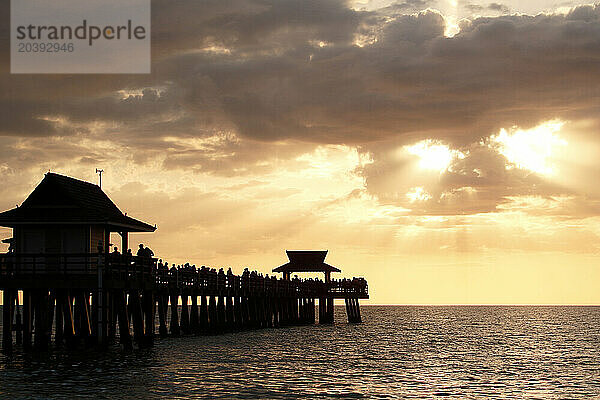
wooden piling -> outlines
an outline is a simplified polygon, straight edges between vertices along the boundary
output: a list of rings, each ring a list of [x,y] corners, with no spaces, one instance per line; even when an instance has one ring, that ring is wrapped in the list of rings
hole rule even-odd
[[[273,315],[272,305],[270,297],[265,297],[263,301],[264,302],[264,306],[266,313],[266,327],[271,328],[274,326]]]
[[[199,334],[200,329],[199,322],[198,302],[197,301],[198,297],[196,293],[194,292],[191,297],[190,318],[190,331],[195,334]]]
[[[133,323],[134,339],[138,345],[138,346],[143,347],[145,344],[144,335],[145,337],[144,323],[143,319],[142,306],[138,290],[131,290],[129,293],[129,302],[131,306],[131,318]]]
[[[242,308],[241,297],[239,296],[234,296],[233,299],[234,315],[235,325],[235,329],[239,330],[243,328],[243,313]]]
[[[190,334],[190,323],[189,316],[188,299],[189,297],[187,291],[184,289],[181,296],[181,301],[182,303],[181,308],[180,329],[183,334]]]
[[[179,294],[172,292],[170,295],[170,307],[171,313],[170,328],[170,332],[171,336],[179,336],[181,332],[180,331],[179,319],[178,310],[178,302]]]
[[[16,315],[15,318],[15,323],[14,328],[16,335],[16,344],[21,346],[23,341],[22,330],[23,327],[21,315],[21,310],[19,306],[19,300],[18,291],[15,291],[15,305],[16,303],[15,310]]]
[[[72,346],[76,343],[75,336],[75,326],[73,314],[73,299],[69,293],[66,290],[62,295],[62,299],[61,303],[63,308],[63,331],[65,342],[68,346]]]
[[[209,303],[208,307],[209,315],[209,330],[212,334],[213,333],[217,332],[218,327],[217,308],[216,301],[216,297],[211,295],[210,297],[209,295]]]
[[[34,345],[37,350],[43,351],[48,349],[48,291],[44,289],[37,291],[35,298],[35,328]]]
[[[60,347],[64,341],[64,323],[63,312],[64,314],[63,297],[64,297],[61,291],[55,291],[55,296],[54,296],[56,304],[55,313],[55,344]]]
[[[241,306],[242,317],[241,320],[241,326],[244,330],[250,327],[250,312],[248,299],[245,295],[240,298]]]
[[[233,299],[232,296],[227,295],[229,296],[226,296],[226,317],[227,331],[231,331],[235,329],[234,313],[233,303]]]
[[[225,330],[225,323],[226,319],[224,298],[221,294],[219,297],[218,295],[217,306],[217,332],[221,332]]]
[[[132,349],[132,343],[130,331],[129,326],[129,319],[126,295],[124,291],[119,290],[114,292],[114,297],[117,316],[119,329],[120,342],[126,350]]]
[[[206,296],[203,292],[200,298],[200,320],[199,318],[200,332],[205,334],[208,330],[209,326],[209,317],[207,300]]]
[[[353,322],[353,314],[352,312],[350,303],[351,299],[350,298],[346,298],[344,299],[345,301],[346,310],[348,321],[349,323]]]
[[[144,346],[152,346],[154,341],[155,323],[155,306],[156,304],[153,291],[149,290],[145,290],[143,294],[143,301],[144,323]]]
[[[89,312],[89,293],[82,291],[78,291],[75,296],[75,305],[76,325],[75,329],[76,335],[78,339],[86,341],[87,344],[91,335],[91,328]],[[36,313],[37,315],[37,308]]]
[[[117,316],[115,300],[115,295],[114,291],[107,291],[108,301],[108,334],[107,338],[109,342],[113,342],[116,336],[116,332],[117,328],[116,329]]]
[[[167,337],[168,331],[166,322],[167,314],[167,298],[163,293],[158,294],[156,299],[158,303],[159,325],[159,335],[162,337]]]
[[[3,352],[11,352],[13,345],[12,330],[12,326],[14,305],[14,300],[13,291],[10,289],[4,289],[3,292]]]
[[[33,318],[33,314],[32,295],[31,290],[27,289],[28,290],[23,290],[23,347],[26,351],[31,348],[32,335],[33,325],[32,326]]]

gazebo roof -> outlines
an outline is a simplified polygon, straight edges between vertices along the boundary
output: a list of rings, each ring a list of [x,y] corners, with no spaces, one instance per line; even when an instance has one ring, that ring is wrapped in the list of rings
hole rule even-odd
[[[146,223],[124,215],[103,191],[97,185],[66,176],[48,172],[40,183],[19,207],[0,213],[0,226],[11,227],[26,225],[56,225],[65,224],[94,225],[98,224],[109,225],[114,231],[139,232],[153,232],[157,228]]]
[[[300,251],[296,250],[286,250],[289,262],[278,267],[272,270],[274,272],[287,272],[291,273],[296,272],[341,272],[341,270],[324,262],[325,259],[328,252],[327,250],[320,251],[310,250],[311,251],[304,250]]]

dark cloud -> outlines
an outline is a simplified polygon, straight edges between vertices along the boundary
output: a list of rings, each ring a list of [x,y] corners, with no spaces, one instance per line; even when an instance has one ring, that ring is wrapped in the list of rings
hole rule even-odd
[[[456,211],[469,213],[494,210],[507,196],[527,193],[527,187],[542,185],[532,176],[523,176],[517,171],[505,171],[496,153],[476,148],[481,139],[506,126],[530,127],[550,118],[597,120],[600,90],[600,6],[579,6],[566,15],[517,15],[479,18],[461,23],[460,34],[445,38],[445,18],[433,10],[407,15],[430,4],[427,0],[404,1],[374,12],[352,10],[344,0],[312,1],[303,0],[153,2],[152,39],[153,62],[151,75],[35,76],[8,75],[8,59],[2,59],[0,106],[0,133],[9,145],[0,150],[8,165],[31,169],[51,159],[88,164],[111,156],[87,146],[85,140],[105,140],[129,150],[133,163],[160,159],[164,168],[225,175],[266,172],[280,160],[291,160],[320,144],[349,144],[373,156],[374,163],[362,171],[370,191],[386,203],[404,195],[388,176],[396,171],[381,149],[386,146],[400,146],[427,138],[438,139],[453,147],[472,149],[464,162],[490,169],[488,178],[470,177],[468,169],[445,176],[437,199],[445,192],[447,204],[431,205],[422,212],[449,213]],[[479,203],[471,205],[462,187],[476,187],[480,194]],[[504,13],[509,10],[501,3],[491,3],[487,8]],[[29,140],[26,152],[16,145],[18,140]],[[6,34],[0,40],[0,50],[7,50]],[[559,188],[548,188],[544,193],[565,193]]]
[[[490,3],[487,8],[490,10],[499,12],[504,14],[510,12],[510,8],[507,6],[503,4],[499,3]]]
[[[118,123],[120,135],[114,139],[127,141],[130,136],[204,136],[214,134],[215,130],[234,129],[243,136],[268,141],[291,138],[318,143],[362,143],[403,134],[410,138],[443,129],[450,141],[465,141],[508,124],[530,125],[549,116],[568,116],[595,111],[595,51],[599,45],[597,7],[579,7],[568,15],[509,16],[494,18],[480,18],[463,25],[462,32],[453,38],[444,38],[445,21],[435,12],[398,16],[385,24],[371,14],[352,11],[342,2],[286,2],[262,3],[237,9],[206,3],[207,10],[198,17],[213,23],[192,23],[188,16],[200,11],[194,2],[185,13],[184,2],[175,6],[179,19],[160,13],[160,2],[155,13],[166,22],[156,21],[157,47],[162,41],[161,31],[174,24],[169,44],[188,47],[174,49],[169,57],[156,59],[150,77],[119,78],[104,86],[109,78],[97,77],[22,78],[4,76],[6,87],[0,118],[5,135],[54,135],[69,131],[41,118],[45,116],[60,116],[81,127],[74,132],[85,132],[85,123],[108,121]],[[197,39],[196,46],[202,48],[205,38],[210,37],[229,50],[230,54],[188,53],[193,44],[182,39],[178,42],[177,30],[188,25],[194,27],[185,35]],[[370,32],[379,38],[375,43],[360,48],[350,43],[361,32],[366,35]],[[119,99],[117,91],[130,88],[144,91],[141,95]],[[277,40],[272,39],[281,30],[283,36]],[[162,87],[160,96],[152,88]],[[207,29],[210,33],[193,29]]]

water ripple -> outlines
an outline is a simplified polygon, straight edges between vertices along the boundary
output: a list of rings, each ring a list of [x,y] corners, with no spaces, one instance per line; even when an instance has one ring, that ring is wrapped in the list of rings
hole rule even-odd
[[[345,324],[344,307],[336,307],[336,325],[250,331],[217,336],[189,337],[158,340],[154,348],[125,354],[116,347],[102,353],[90,351],[25,354],[18,352],[9,358],[0,355],[0,398],[41,398],[56,399],[70,397],[116,398],[231,399],[258,398],[281,399],[309,398],[324,399],[577,399],[600,398],[600,307],[376,307],[363,307],[364,324]]]

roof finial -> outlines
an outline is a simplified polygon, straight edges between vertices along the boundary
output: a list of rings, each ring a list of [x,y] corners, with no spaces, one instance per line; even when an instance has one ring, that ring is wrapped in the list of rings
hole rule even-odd
[[[99,176],[99,187],[102,188],[102,173],[104,172],[103,169],[100,169],[96,168],[96,172]]]

